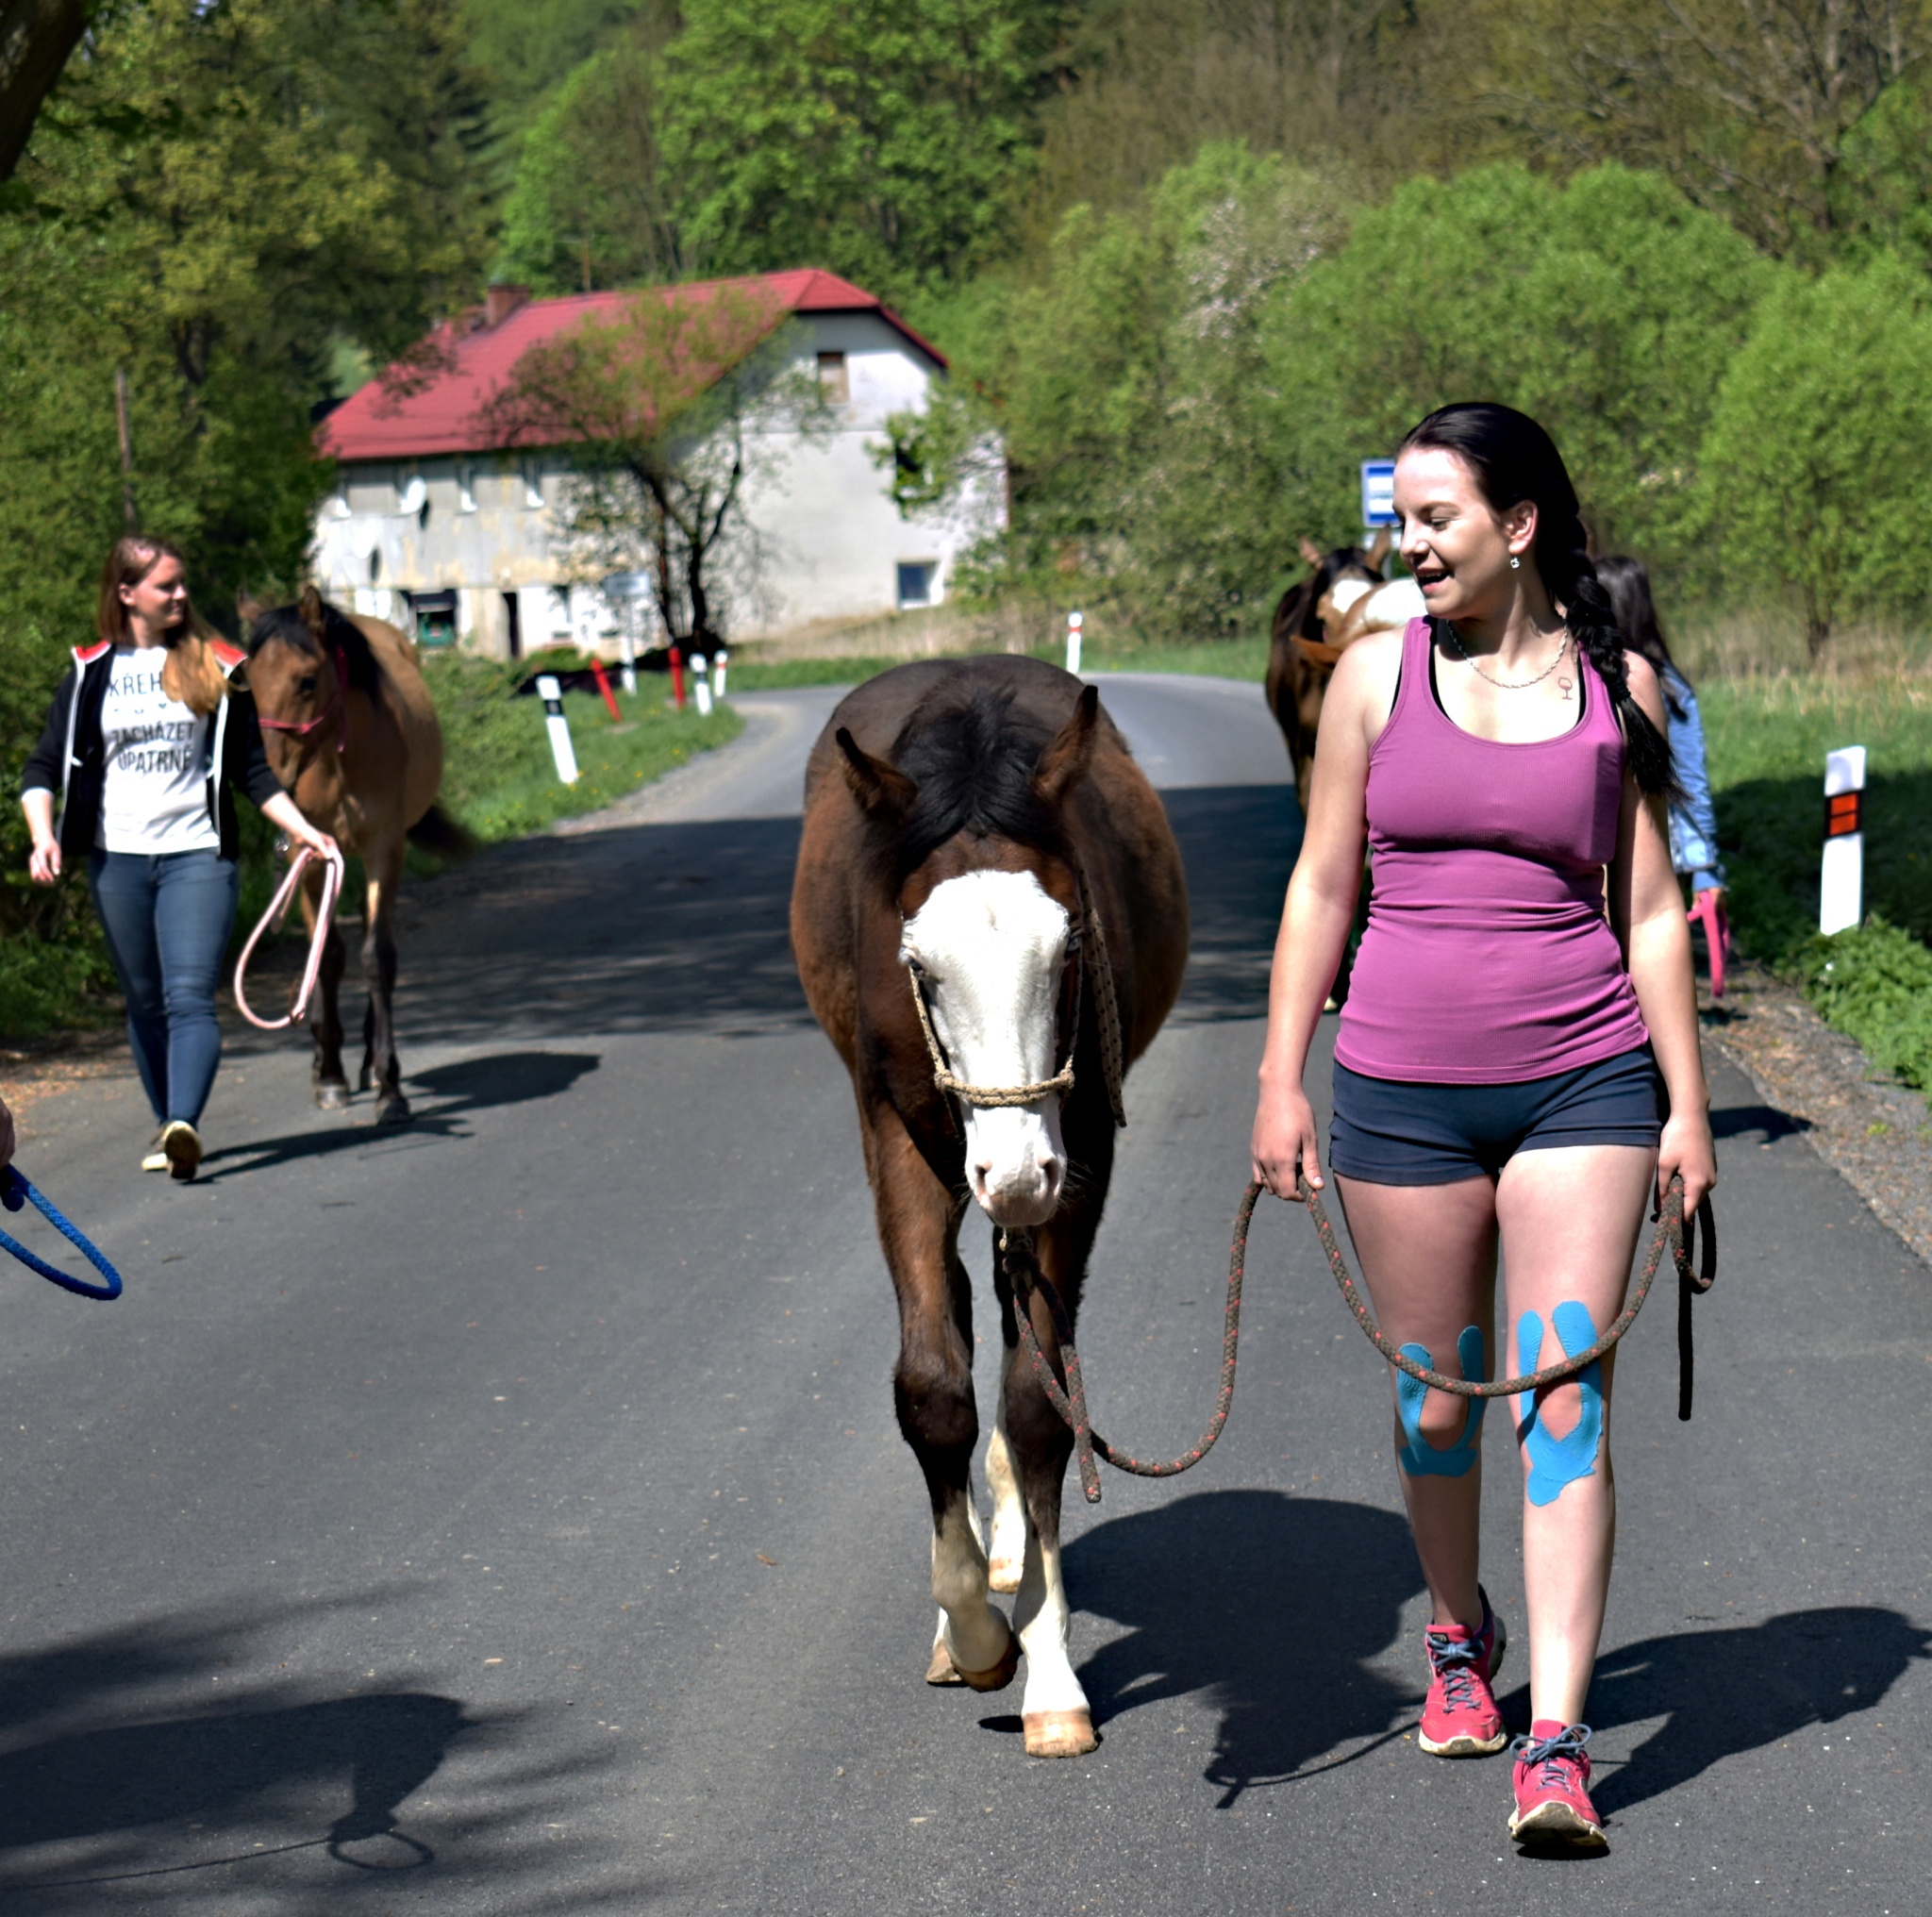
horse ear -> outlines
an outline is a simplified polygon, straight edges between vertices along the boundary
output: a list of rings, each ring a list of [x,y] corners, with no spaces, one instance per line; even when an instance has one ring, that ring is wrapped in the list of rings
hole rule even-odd
[[[840,727],[834,737],[842,756],[842,768],[848,787],[862,808],[869,814],[898,818],[908,809],[917,792],[916,784],[888,762],[865,753],[857,743],[848,728]]]
[[[327,612],[320,592],[313,584],[304,587],[298,605],[298,613],[304,625],[319,642],[325,641],[327,634]]]
[[[1304,561],[1312,568],[1317,568],[1322,564],[1324,556],[1320,547],[1309,537],[1304,536],[1298,540],[1298,550]]]
[[[1082,688],[1073,715],[1044,749],[1035,772],[1034,786],[1049,803],[1058,804],[1090,768],[1096,733],[1098,707],[1098,689],[1091,684]]]
[[[258,598],[245,588],[237,592],[236,605],[237,617],[243,627],[250,627],[264,614],[271,609],[267,602]]]
[[[1391,529],[1385,525],[1378,529],[1367,555],[1368,563],[1373,568],[1379,568],[1390,551],[1392,543]]]

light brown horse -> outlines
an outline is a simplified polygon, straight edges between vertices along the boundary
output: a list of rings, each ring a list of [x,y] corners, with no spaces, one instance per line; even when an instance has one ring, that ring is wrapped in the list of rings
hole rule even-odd
[[[926,1681],[1003,1689],[1027,1656],[1023,1721],[1029,1754],[1076,1756],[1095,1746],[1091,1709],[1071,1665],[1058,1541],[1061,1490],[1073,1441],[1017,1350],[1011,1288],[996,1275],[1005,1355],[999,1407],[985,1465],[994,1503],[990,1559],[968,1478],[979,1427],[973,1381],[973,1299],[957,1243],[968,1206],[976,1200],[999,1227],[1031,1230],[1040,1265],[1074,1312],[1112,1173],[1118,1075],[1152,1041],[1178,992],[1189,943],[1183,865],[1161,805],[1091,688],[1042,661],[1003,656],[907,664],[876,676],[841,702],[811,753],[791,919],[793,949],[810,1006],[850,1072],[880,1238],[897,1293],[902,1335],[893,1388],[899,1425],[925,1475],[933,1518],[931,1585],[941,1612]],[[1036,1295],[1032,1326],[1058,1367],[1053,1325]],[[1012,1625],[988,1601],[991,1592],[1017,1592]],[[941,1059],[959,1093],[940,1090]]]
[[[391,923],[408,838],[452,853],[465,848],[466,837],[435,805],[442,772],[442,741],[434,705],[408,635],[387,622],[338,612],[310,586],[296,605],[270,609],[243,602],[242,614],[251,624],[249,677],[272,766],[305,815],[363,861],[366,879],[362,962],[369,992],[358,1090],[375,1089],[378,1123],[402,1122],[409,1117],[394,1045],[392,1005],[397,965]],[[351,1097],[342,1063],[340,987],[345,965],[344,942],[331,927],[319,977],[319,1010],[310,1013],[317,1104],[327,1109],[344,1107]],[[321,882],[318,868],[307,900],[311,913]]]
[[[1378,567],[1389,543],[1385,533],[1369,552],[1351,545],[1324,554],[1307,537],[1299,541],[1299,552],[1311,572],[1283,594],[1274,616],[1265,687],[1268,703],[1282,731],[1294,771],[1297,800],[1307,815],[1320,713],[1333,668],[1345,645],[1324,628],[1324,607],[1332,610],[1334,587],[1349,579],[1378,585]]]

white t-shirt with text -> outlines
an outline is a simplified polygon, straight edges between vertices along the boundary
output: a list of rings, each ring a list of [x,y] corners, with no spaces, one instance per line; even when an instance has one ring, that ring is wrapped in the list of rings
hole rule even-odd
[[[208,810],[206,779],[209,718],[169,697],[160,685],[166,652],[161,647],[116,647],[102,711],[106,772],[96,845],[108,853],[160,855],[220,848],[219,833]]]

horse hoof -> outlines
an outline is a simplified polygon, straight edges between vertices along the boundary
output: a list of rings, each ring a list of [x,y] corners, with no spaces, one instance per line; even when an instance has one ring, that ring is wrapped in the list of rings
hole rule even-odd
[[[998,1662],[988,1670],[976,1672],[965,1670],[954,1665],[958,1680],[975,1692],[997,1692],[1008,1686],[1017,1673],[1021,1652],[1019,1641],[1009,1630],[1006,1651]]]
[[[924,1681],[931,1686],[958,1686],[964,1682],[941,1639],[935,1642]]]
[[[1026,1753],[1031,1757],[1045,1759],[1072,1758],[1085,1755],[1097,1748],[1098,1742],[1088,1709],[1030,1712],[1022,1714]]]
[[[335,1110],[346,1109],[351,1104],[351,1095],[345,1082],[324,1082],[315,1088],[316,1102],[319,1108],[325,1110]]]
[[[1009,1558],[996,1557],[990,1560],[988,1574],[989,1586],[991,1592],[1002,1594],[1012,1594],[1020,1589],[1024,1569],[1024,1556],[1015,1556]]]
[[[407,1124],[412,1119],[412,1113],[406,1098],[399,1095],[379,1101],[375,1114],[375,1121],[378,1125]]]

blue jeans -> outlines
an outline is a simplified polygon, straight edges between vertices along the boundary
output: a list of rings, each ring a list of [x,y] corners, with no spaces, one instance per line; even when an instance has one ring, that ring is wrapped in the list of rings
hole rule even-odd
[[[126,1001],[129,1037],[138,1069],[158,1125],[177,1118],[198,1124],[219,1065],[222,1045],[214,995],[237,909],[240,867],[210,850],[158,856],[95,852],[89,858],[90,885]]]

